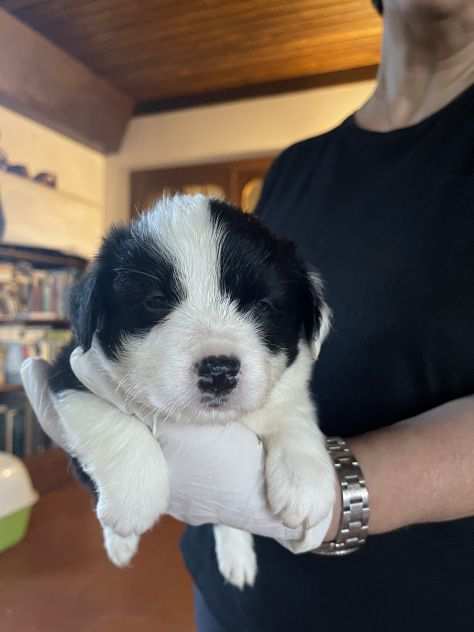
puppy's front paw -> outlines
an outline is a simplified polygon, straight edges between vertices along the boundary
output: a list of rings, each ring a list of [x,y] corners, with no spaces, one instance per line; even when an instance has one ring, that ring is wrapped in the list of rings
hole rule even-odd
[[[287,449],[281,444],[271,445],[267,453],[266,470],[267,498],[272,512],[279,517],[286,526],[293,528],[301,526],[309,528],[315,525],[330,512],[334,505],[335,499],[335,474],[331,460],[324,447],[316,445],[310,449],[297,450],[293,448]]]
[[[169,503],[169,483],[167,467],[160,449],[154,455],[154,459],[139,459],[139,454],[133,467],[114,468],[113,476],[103,478],[98,483],[98,492],[97,515],[102,525],[109,528],[118,535],[124,537],[135,535],[141,535],[152,527],[166,510]]]
[[[104,543],[107,555],[111,562],[118,567],[123,567],[128,566],[131,560],[137,551],[139,542],[139,536],[133,534],[129,536],[123,537],[114,532],[113,530],[107,527],[104,527],[103,536],[104,534]]]
[[[242,591],[247,585],[251,587],[254,585],[257,572],[257,561],[253,545],[253,538],[249,533],[229,527],[221,526],[215,526],[214,530],[216,549],[216,554],[219,571],[228,582]]]

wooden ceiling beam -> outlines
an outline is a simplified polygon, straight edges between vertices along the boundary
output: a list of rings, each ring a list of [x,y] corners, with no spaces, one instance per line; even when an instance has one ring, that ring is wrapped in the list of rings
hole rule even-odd
[[[133,112],[134,100],[117,89],[107,81],[97,76],[84,65],[54,45],[44,37],[26,26],[5,11],[0,8],[0,39],[2,50],[0,57],[0,103],[76,140],[105,153],[110,153],[118,150],[127,124]]]
[[[235,101],[312,89],[347,83],[374,80],[377,72],[377,65],[372,65],[352,69],[284,80],[225,89],[209,92],[176,96],[166,98],[142,100],[138,101],[135,111],[136,116],[151,114]]]

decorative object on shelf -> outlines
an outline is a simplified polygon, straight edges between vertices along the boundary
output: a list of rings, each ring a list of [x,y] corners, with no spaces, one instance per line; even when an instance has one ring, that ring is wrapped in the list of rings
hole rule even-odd
[[[56,188],[57,184],[57,175],[46,171],[41,171],[33,177],[30,177],[28,169],[24,164],[13,164],[9,163],[8,156],[6,152],[0,147],[0,170],[4,171],[23,177],[52,188]],[[1,236],[1,230],[0,232],[0,238]]]
[[[28,178],[30,177],[29,174],[28,170],[26,166],[21,164],[8,164],[6,170],[10,173],[23,177]]]
[[[51,188],[57,188],[57,175],[47,172],[41,172],[34,176],[33,180],[38,183],[42,184]]]
[[[0,552],[17,544],[25,535],[28,527],[32,506],[38,501],[38,494],[34,489],[26,467],[19,459],[10,454],[0,452]]]
[[[50,172],[41,171],[33,177],[30,176],[28,169],[24,164],[13,164],[9,162],[7,153],[0,147],[0,170],[4,171],[23,177],[30,179],[38,183],[55,189],[57,185],[57,175]]]

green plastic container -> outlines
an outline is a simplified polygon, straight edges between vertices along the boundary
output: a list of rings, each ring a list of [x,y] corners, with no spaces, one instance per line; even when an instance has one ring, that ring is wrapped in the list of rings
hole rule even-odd
[[[0,553],[16,544],[25,536],[28,526],[32,506],[38,500],[38,495],[33,488],[28,472],[21,460],[8,453],[0,452]]]

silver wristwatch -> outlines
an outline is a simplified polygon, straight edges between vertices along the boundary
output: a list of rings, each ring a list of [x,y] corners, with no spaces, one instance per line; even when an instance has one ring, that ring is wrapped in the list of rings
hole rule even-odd
[[[358,462],[343,439],[338,437],[326,438],[327,449],[333,461],[335,469],[341,487],[341,518],[338,533],[334,540],[323,544],[312,553],[323,555],[344,555],[355,551],[365,543],[368,533],[369,511],[369,496],[363,474]]]

